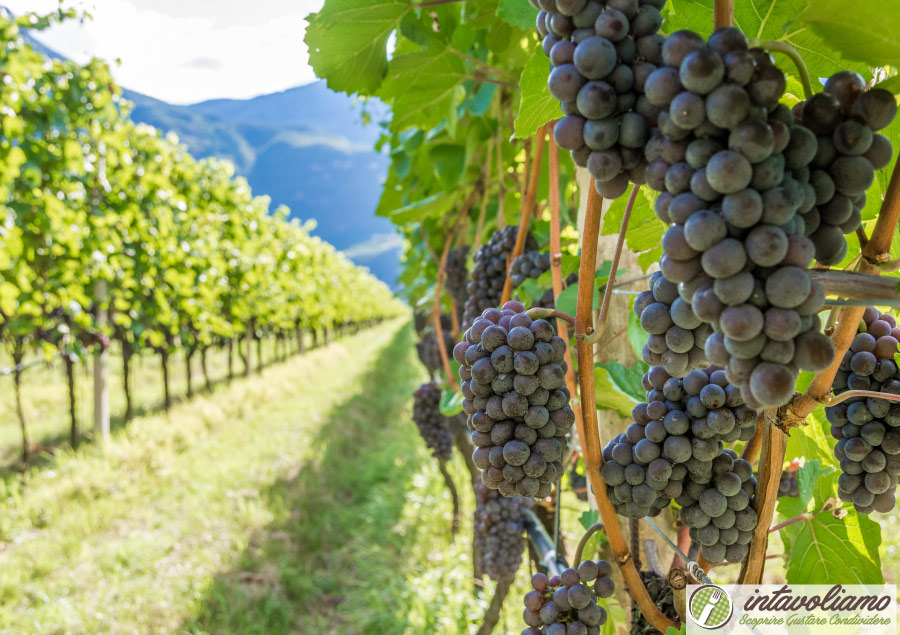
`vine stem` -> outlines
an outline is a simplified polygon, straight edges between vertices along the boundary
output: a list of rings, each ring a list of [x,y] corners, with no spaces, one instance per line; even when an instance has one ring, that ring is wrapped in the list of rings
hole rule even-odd
[[[513,581],[513,577],[505,577],[498,582],[492,599],[488,609],[485,613],[482,623],[477,632],[477,635],[489,635],[499,621],[502,607],[505,599],[510,590]]]
[[[544,149],[544,142],[550,123],[541,126],[535,136],[534,145],[530,167],[530,174],[522,204],[521,215],[515,245],[507,264],[507,273],[501,297],[501,306],[511,298],[511,286],[512,282],[509,270],[513,261],[523,252],[529,225],[536,201],[538,183],[540,178],[540,170]]]
[[[777,497],[777,490],[785,454],[787,435],[781,429],[803,424],[806,418],[830,392],[834,377],[851,342],[856,333],[864,312],[864,307],[849,307],[843,312],[831,338],[835,346],[835,358],[830,367],[815,376],[804,394],[796,396],[788,405],[779,409],[777,413],[776,425],[766,425],[764,429],[763,450],[756,505],[759,522],[750,544],[750,552],[743,566],[739,580],[739,584],[760,584],[765,562],[768,533]],[[889,251],[900,217],[900,171],[894,169],[875,227],[869,240],[863,249],[858,268],[862,273],[878,273],[878,268],[873,264],[890,258]]]
[[[554,309],[542,307],[535,307],[526,311],[527,315],[533,319],[543,319],[554,318],[565,321],[570,325],[574,326],[575,322],[575,318],[567,314]]]
[[[811,83],[808,69],[800,53],[792,46],[786,42],[774,40],[761,40],[753,39],[750,46],[758,46],[769,51],[781,53],[790,58],[797,68],[800,80],[804,90],[805,99],[809,99],[814,94]]]
[[[753,437],[745,444],[740,457],[752,464],[756,462],[761,448],[763,433],[763,427],[765,424],[765,419],[764,415],[757,415],[757,428]]]
[[[445,481],[445,483],[451,495],[453,514],[451,524],[451,532],[454,537],[458,532],[460,523],[459,502],[459,498],[457,490],[447,467],[445,460],[439,460],[439,469]]]
[[[551,128],[548,135],[548,157],[550,212],[550,253],[551,277],[554,300],[554,307],[563,289],[563,282],[561,264],[562,255],[561,238],[561,223],[560,204],[559,151]],[[560,337],[566,342],[565,359],[567,366],[565,377],[566,385],[572,397],[577,397],[578,393],[574,370],[569,334],[569,324],[565,319],[557,320],[557,330]],[[575,407],[574,411],[578,430],[582,426],[580,409]],[[574,319],[571,323],[574,328]]]
[[[781,529],[801,521],[807,520],[818,514],[828,512],[833,510],[834,506],[827,504],[821,509],[813,512],[807,512],[778,524],[769,528],[769,533],[773,533]]]
[[[624,211],[610,272],[605,288],[598,319],[597,326],[589,336],[587,342],[592,343],[597,341],[605,331],[611,298],[614,292],[616,275],[631,215],[640,188],[638,184],[634,184]]]
[[[436,278],[433,310],[432,314],[439,351],[442,363],[447,380],[454,392],[458,392],[460,388],[452,373],[448,355],[443,342],[443,331],[441,327],[440,312],[440,303],[442,279],[445,274],[446,263],[453,239],[461,224],[463,219],[467,217],[474,201],[477,190],[473,190],[461,208],[453,226],[447,235],[439,263]]]
[[[580,266],[575,327],[577,354],[581,392],[582,423],[578,433],[582,442],[585,467],[613,554],[630,593],[650,625],[663,633],[676,625],[655,606],[642,580],[630,554],[613,506],[608,497],[606,486],[599,473],[603,463],[597,417],[595,388],[593,368],[593,345],[585,340],[586,330],[591,327],[593,320],[593,284],[602,207],[602,200],[591,181],[584,225]]]
[[[882,399],[888,401],[900,402],[900,395],[872,391],[860,390],[851,390],[842,393],[836,396],[826,396],[819,401],[825,405],[830,407],[852,398],[861,397]]]
[[[574,555],[573,568],[577,569],[580,564],[583,560],[583,552],[590,538],[599,531],[605,531],[604,524],[599,522],[590,526],[582,536],[578,544]]]
[[[809,277],[820,284],[827,295],[845,298],[866,300],[873,304],[886,300],[900,300],[900,295],[897,290],[897,279],[856,271],[848,271],[824,269],[814,269],[809,271]],[[884,267],[879,267],[880,271],[885,271]],[[832,302],[826,299],[826,304]]]
[[[716,29],[733,26],[734,22],[734,0],[715,0],[714,5],[714,28]]]

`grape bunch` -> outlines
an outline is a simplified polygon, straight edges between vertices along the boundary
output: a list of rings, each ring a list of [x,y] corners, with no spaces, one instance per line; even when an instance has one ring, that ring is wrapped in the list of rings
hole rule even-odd
[[[442,368],[442,360],[438,343],[438,339],[435,334],[434,329],[427,329],[423,334],[421,338],[416,344],[416,350],[420,361],[432,374]],[[454,345],[454,338],[449,330],[442,330],[442,334],[443,344],[449,358],[452,353]]]
[[[797,473],[796,471],[786,470],[782,472],[779,484],[777,496],[780,497],[791,497],[795,498],[799,497],[799,485]]]
[[[550,94],[561,102],[564,117],[555,125],[554,136],[559,146],[570,151],[576,164],[588,169],[600,194],[606,198],[614,198],[623,194],[630,182],[643,183],[646,163],[642,152],[651,128],[656,125],[658,112],[645,96],[645,80],[662,62],[663,36],[658,33],[663,21],[661,12],[666,0],[530,0],[538,10],[537,28],[552,66],[548,84]]]
[[[900,470],[900,403],[876,398],[853,397],[826,409],[826,418],[831,424],[831,435],[838,440],[834,452],[842,471],[838,484],[839,497],[846,502],[852,502],[858,512],[867,514],[876,511],[884,513],[891,511],[895,504],[895,491]],[[900,330],[892,316],[880,314],[875,308],[869,307],[864,314],[865,331],[856,335],[843,359],[832,386],[833,394],[838,395],[848,390],[863,390],[900,395],[900,370],[894,360]]]
[[[689,527],[692,540],[701,545],[700,551],[710,563],[728,562],[737,563],[743,560],[748,553],[753,531],[757,527],[758,519],[754,506],[756,483],[750,463],[739,458],[731,449],[727,449],[713,461],[711,477],[708,482],[702,483],[692,480],[687,481],[683,492],[676,500],[681,506],[681,519],[685,526]]]
[[[800,370],[819,371],[830,366],[834,353],[833,344],[821,332],[817,314],[824,303],[824,291],[805,271],[815,256],[815,244],[806,236],[802,214],[812,210],[816,199],[809,166],[817,151],[816,135],[795,120],[789,108],[778,103],[785,90],[785,76],[762,49],[749,49],[746,38],[736,28],[718,29],[706,43],[696,32],[678,31],[667,38],[662,50],[664,64],[649,75],[644,87],[648,100],[659,109],[658,128],[646,146],[647,183],[661,192],[654,207],[658,216],[670,225],[663,238],[660,268],[668,280],[679,283],[679,295],[691,305],[694,315],[715,329],[704,344],[708,361],[725,368],[731,383],[739,386],[746,402],[755,407],[785,405],[794,394],[794,383]]]
[[[433,325],[432,313],[429,311],[416,311],[414,314],[414,327],[417,334],[421,336],[425,329]],[[452,327],[451,319],[449,315],[443,314],[440,317],[442,329],[445,331],[450,331]]]
[[[507,260],[514,248],[518,231],[517,226],[507,226],[493,234],[487,243],[481,246],[473,256],[474,264],[467,290],[468,297],[466,301],[462,327],[469,328],[476,318],[485,310],[499,305],[507,271]],[[525,250],[534,250],[537,246],[533,237],[529,234],[526,239]]]
[[[446,287],[448,292],[460,309],[464,306],[468,297],[467,287],[469,282],[469,276],[466,264],[469,249],[469,245],[463,245],[452,249],[448,253],[445,267],[446,275]]]
[[[512,288],[518,288],[527,278],[537,279],[545,272],[550,269],[550,257],[548,253],[543,253],[537,250],[533,250],[522,253],[513,260],[510,266],[510,272]]]
[[[615,593],[615,584],[611,577],[613,567],[606,561],[588,561],[580,562],[577,570],[570,568],[565,570],[558,576],[548,577],[542,573],[535,574],[531,579],[532,590],[525,594],[523,618],[528,627],[522,631],[522,635],[597,635],[608,617],[605,609],[597,604],[598,598],[610,598]]]
[[[643,360],[652,366],[662,366],[671,377],[683,377],[694,369],[706,368],[709,364],[705,356],[704,347],[707,338],[712,332],[712,328],[695,316],[689,303],[679,296],[678,286],[665,278],[658,270],[650,278],[650,290],[640,293],[636,298],[633,306],[635,313],[640,319],[642,328],[648,333],[648,339],[643,351]]]
[[[730,468],[730,460],[722,458],[724,443],[750,439],[756,431],[756,411],[743,404],[740,389],[728,383],[725,372],[714,367],[693,370],[683,378],[671,377],[661,365],[651,368],[643,377],[647,402],[638,404],[632,411],[633,422],[624,433],[615,436],[604,449],[601,475],[608,488],[609,497],[619,515],[634,518],[657,515],[674,500],[679,503],[687,493],[713,482],[723,464]]]
[[[865,191],[873,184],[875,171],[888,166],[892,155],[892,146],[888,138],[876,132],[890,124],[896,115],[897,106],[893,96],[886,90],[875,88],[867,91],[864,79],[853,71],[840,71],[825,81],[824,91],[795,106],[794,112],[804,126],[817,136],[817,151],[811,163],[808,182],[815,190],[815,206],[803,215],[806,233],[815,244],[817,262],[829,266],[837,264],[847,255],[847,243],[843,235],[853,233],[861,224],[861,211],[866,202]]]
[[[544,319],[533,320],[524,311],[524,306],[519,301],[509,301],[501,310],[488,308],[466,332],[463,340],[453,350],[454,357],[461,365],[460,372],[463,407],[474,446],[473,461],[482,471],[482,481],[487,487],[498,490],[505,496],[545,497],[551,493],[553,483],[564,473],[561,461],[567,443],[566,435],[574,423],[574,413],[569,404],[570,395],[565,385],[565,363],[566,342],[555,334],[550,323]]]
[[[512,578],[518,569],[525,547],[524,530],[524,511],[532,505],[531,499],[517,497],[507,498],[481,484],[475,484],[474,488],[476,500],[474,515],[474,540],[476,553],[482,570],[495,581]]]
[[[452,434],[449,428],[449,420],[440,411],[441,389],[433,382],[423,384],[414,392],[413,413],[413,419],[416,424],[423,439],[435,458],[442,460],[449,460],[452,454],[453,442]]]

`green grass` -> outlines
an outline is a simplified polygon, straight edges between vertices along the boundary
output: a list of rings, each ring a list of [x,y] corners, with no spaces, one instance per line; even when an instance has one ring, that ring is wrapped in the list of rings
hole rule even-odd
[[[70,426],[65,371],[62,361],[56,358],[50,364],[30,367],[22,375],[22,397],[33,455],[32,463],[46,463],[57,450],[68,445]],[[164,394],[160,360],[158,355],[145,354],[132,358],[131,381],[134,415],[158,413],[161,408]],[[21,468],[21,434],[15,409],[13,376],[0,376],[0,472],[5,474]],[[93,394],[92,358],[88,357],[75,365],[76,415],[83,438],[89,441],[92,436]],[[124,425],[125,399],[122,384],[122,360],[118,347],[114,343],[109,363],[111,422],[114,428]],[[180,351],[171,357],[169,366],[171,394],[174,400],[184,398],[187,372],[184,357]],[[212,385],[220,385],[227,376],[227,349],[209,349],[208,366]],[[201,391],[204,385],[199,353],[192,360],[191,376],[195,393]],[[263,340],[263,362],[268,363],[275,358],[273,340]],[[233,367],[236,375],[243,374],[242,362],[235,350]],[[0,367],[7,368],[14,364],[5,351],[0,357]],[[252,348],[251,366],[254,370],[257,365],[255,342]],[[307,336],[307,345],[311,344],[311,338]],[[36,358],[33,354],[26,362]]]
[[[81,633],[297,633],[467,633],[480,619],[492,591],[475,596],[471,578],[471,511],[466,511],[459,536],[450,537],[450,498],[410,419],[410,394],[424,378],[413,352],[413,335],[409,326],[394,322],[267,368],[262,375],[218,387],[213,394],[176,405],[169,414],[143,417],[116,432],[107,447],[91,446],[57,452],[50,466],[33,467],[18,478],[6,480],[0,524],[0,632]],[[518,602],[511,598],[497,632],[518,631]],[[465,470],[458,456],[451,467],[458,485],[464,484]],[[461,486],[463,511],[473,508],[471,490]]]

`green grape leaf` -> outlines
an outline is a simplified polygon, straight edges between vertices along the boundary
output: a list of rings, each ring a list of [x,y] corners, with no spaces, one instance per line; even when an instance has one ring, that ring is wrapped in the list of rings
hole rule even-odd
[[[642,377],[649,370],[649,366],[643,361],[637,361],[633,367],[626,367],[617,361],[613,360],[612,361],[595,364],[606,370],[611,381],[618,390],[632,398],[636,402],[642,402],[645,398],[646,392],[642,384]]]
[[[520,91],[520,101],[518,111],[514,123],[514,137],[519,138],[526,138],[531,136],[544,124],[563,115],[558,101],[551,96],[547,88],[547,80],[549,76],[549,62],[540,46],[536,45],[522,72],[519,83]]]
[[[463,397],[460,392],[447,389],[443,390],[439,404],[439,409],[442,415],[447,417],[451,417],[461,412]]]
[[[797,476],[800,502],[806,507],[812,499],[817,480],[823,473],[822,464],[817,460],[807,461],[807,462],[798,469]]]
[[[391,104],[393,113],[389,128],[396,132],[411,127],[430,128],[439,124],[460,100],[457,89],[466,77],[464,62],[448,48],[436,53],[426,50],[396,55],[390,62],[387,75],[378,91],[378,96]]]
[[[880,82],[875,86],[888,91],[895,95],[900,94],[900,74],[895,74]]]
[[[438,144],[429,149],[428,154],[429,160],[445,190],[454,189],[459,183],[464,171],[466,163],[466,150],[464,146],[453,144]]]
[[[599,522],[600,516],[598,510],[586,510],[580,515],[579,520],[580,523],[585,530],[589,529],[593,525]]]
[[[789,584],[884,584],[878,549],[881,543],[881,530],[879,525],[867,516],[859,514],[851,508],[839,508],[837,515],[833,511],[818,513],[788,525],[779,530],[786,549],[786,579]],[[836,498],[838,471],[829,470],[816,480],[813,490],[813,510],[822,509],[826,501]],[[783,498],[778,501],[779,522],[794,518],[807,512],[807,507],[800,499]]]
[[[500,0],[495,14],[509,24],[527,30],[534,30],[535,28],[538,11],[528,2],[524,0]]]
[[[631,344],[637,358],[641,360],[643,353],[643,348],[647,340],[647,334],[641,326],[640,319],[633,310],[630,310],[628,315],[627,336]]]
[[[336,91],[372,95],[378,88],[388,69],[387,50],[387,40],[411,8],[410,3],[394,0],[328,0],[320,12],[310,15],[307,19],[309,23],[305,37],[305,42],[309,50],[309,62],[318,76],[326,79],[328,87]]]
[[[390,215],[390,220],[396,224],[401,225],[414,221],[419,221],[432,216],[439,216],[444,214],[451,209],[456,199],[455,192],[441,192],[416,201],[395,210]]]
[[[835,461],[832,450],[834,441],[830,437],[830,425],[824,417],[824,406],[819,406],[808,418],[808,425],[797,427],[791,429],[787,444],[786,455],[791,459],[804,457],[808,461],[816,460],[822,465],[832,465]]]
[[[641,188],[633,206],[626,234],[626,245],[630,251],[639,252],[660,248],[662,237],[667,227],[655,214],[654,210],[655,194],[651,192],[649,188]],[[622,196],[613,201],[603,215],[603,223],[601,229],[601,235],[613,235],[619,232],[626,207],[628,197]],[[658,260],[658,255],[652,261]]]
[[[594,368],[596,400],[598,409],[605,410],[613,410],[618,413],[621,417],[627,418],[631,416],[631,412],[633,408],[640,400],[636,400],[630,395],[624,392],[618,388],[610,376],[609,371],[601,365],[598,365]]]
[[[845,59],[861,62],[873,67],[889,65],[900,66],[900,41],[896,36],[900,29],[900,12],[882,0],[855,0],[852,4],[852,15],[848,15],[848,3],[844,0],[806,0],[806,7],[796,18],[796,25],[807,25],[814,33],[828,42],[830,46],[839,51]]]

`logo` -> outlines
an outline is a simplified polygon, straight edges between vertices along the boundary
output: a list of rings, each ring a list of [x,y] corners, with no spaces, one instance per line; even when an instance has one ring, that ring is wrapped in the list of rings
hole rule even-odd
[[[705,585],[698,588],[691,596],[689,604],[690,614],[696,624],[704,629],[713,630],[723,627],[731,618],[733,614],[733,602],[728,592],[718,586],[712,585]]]

